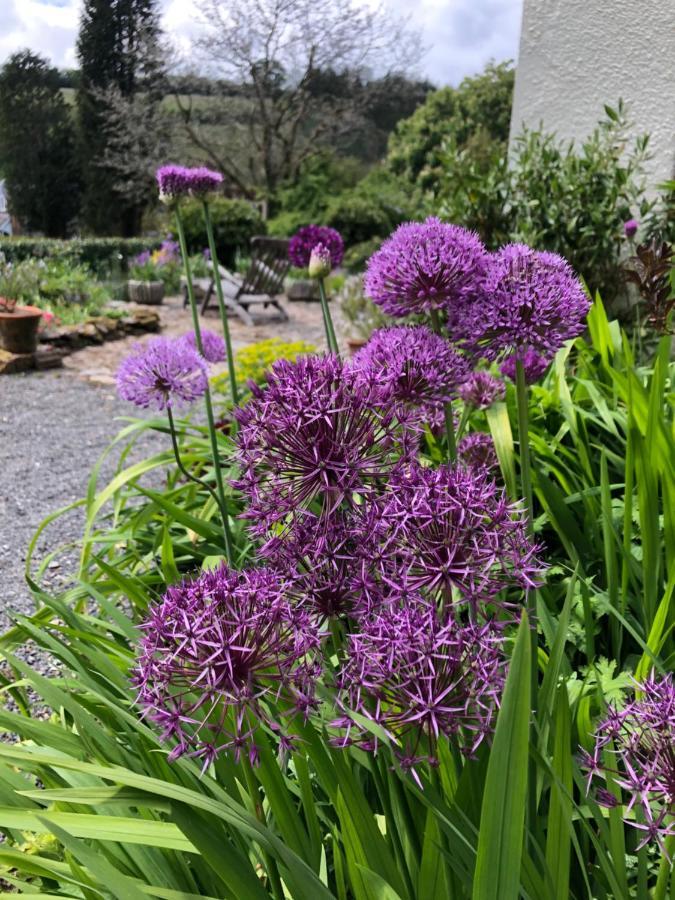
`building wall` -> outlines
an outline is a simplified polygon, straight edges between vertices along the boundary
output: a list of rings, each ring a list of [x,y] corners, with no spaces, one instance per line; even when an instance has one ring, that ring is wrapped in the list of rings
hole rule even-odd
[[[535,129],[542,123],[546,131],[555,131],[561,139],[584,139],[604,114],[603,104],[615,105],[620,97],[624,100],[635,135],[649,132],[652,157],[646,168],[649,188],[675,176],[675,0],[524,0],[523,17],[511,125],[511,138],[525,125]]]

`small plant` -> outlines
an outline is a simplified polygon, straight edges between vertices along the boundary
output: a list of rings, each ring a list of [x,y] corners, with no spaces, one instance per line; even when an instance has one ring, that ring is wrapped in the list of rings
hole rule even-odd
[[[9,313],[13,312],[16,308],[18,300],[23,299],[26,288],[26,279],[21,267],[6,262],[3,255],[0,253],[0,310]]]
[[[305,341],[285,342],[278,338],[272,338],[247,345],[239,350],[235,355],[234,363],[237,382],[243,394],[249,381],[259,385],[265,384],[267,373],[275,361],[283,359],[293,362],[300,356],[316,352],[315,346]],[[220,394],[229,395],[229,385],[227,375],[223,374],[212,378],[213,389]]]
[[[363,292],[362,279],[358,276],[350,276],[344,282],[340,296],[340,306],[343,315],[350,325],[350,330],[354,338],[366,341],[375,330],[386,326],[391,320],[382,312],[381,308],[368,299]]]
[[[672,245],[655,238],[649,242],[638,245],[635,256],[631,257],[625,271],[626,280],[636,286],[643,301],[649,323],[659,334],[673,334],[672,315],[675,305],[675,283],[674,279],[675,259]]]

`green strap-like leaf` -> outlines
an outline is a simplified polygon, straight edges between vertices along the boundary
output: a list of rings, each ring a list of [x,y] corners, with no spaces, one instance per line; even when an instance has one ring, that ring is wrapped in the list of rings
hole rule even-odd
[[[476,900],[517,900],[519,892],[528,781],[528,742],[529,738],[531,657],[528,613],[523,612],[498,717],[493,744],[489,760],[482,806],[472,898]]]

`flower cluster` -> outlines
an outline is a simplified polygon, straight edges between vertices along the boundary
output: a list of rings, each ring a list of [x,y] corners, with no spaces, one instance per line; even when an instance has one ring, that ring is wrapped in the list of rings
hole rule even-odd
[[[352,367],[362,379],[383,389],[394,401],[421,406],[446,403],[457,395],[458,387],[464,383],[469,373],[468,363],[447,341],[424,326],[400,326],[375,330],[366,346],[357,353],[352,363]]]
[[[206,362],[186,341],[157,337],[145,344],[137,344],[131,354],[122,361],[117,373],[117,387],[120,397],[142,408],[152,408],[160,410],[195,401],[205,393],[208,385]]]
[[[667,835],[675,834],[675,683],[671,674],[658,678],[652,673],[645,683],[637,686],[641,695],[622,709],[611,707],[606,718],[597,729],[594,753],[584,755],[584,764],[589,774],[589,788],[594,779],[608,777],[629,795],[627,810],[641,813],[626,820],[644,833],[643,843],[655,838],[664,850],[663,841]],[[619,802],[608,790],[600,789],[597,797],[605,805],[616,806]]]
[[[590,306],[590,299],[568,263],[559,255],[547,252],[538,252],[523,244],[510,244],[491,256],[482,299],[474,305],[471,316],[467,320],[466,339],[489,359],[495,359],[506,353],[533,352],[549,360],[567,340],[580,334],[583,329],[583,322]]]
[[[498,465],[497,456],[492,436],[483,432],[473,432],[464,436],[460,441],[458,447],[459,459],[464,465],[476,468],[484,468],[488,470],[496,469]]]
[[[467,406],[478,409],[486,409],[498,401],[504,399],[505,393],[504,383],[487,372],[479,369],[471,374],[459,389],[459,395]]]
[[[465,309],[480,297],[488,260],[487,252],[476,234],[458,226],[441,223],[437,218],[429,218],[423,223],[402,224],[369,260],[364,282],[365,293],[389,315],[401,316],[438,310],[444,312],[451,334],[454,324],[464,315]]]
[[[252,762],[258,761],[254,734],[263,725],[279,736],[283,717],[297,713],[306,715],[315,707],[314,686],[320,670],[317,653],[322,637],[308,614],[288,603],[278,574],[263,568],[237,572],[222,567],[168,589],[161,602],[151,609],[144,626],[135,678],[139,701],[145,716],[162,728],[162,739],[175,742],[169,758],[174,759],[185,754],[202,760],[205,768],[222,752],[231,750],[237,759],[245,751]]]
[[[413,771],[416,764],[425,760],[436,765],[435,746],[440,735],[452,737],[464,753],[472,754],[491,730],[503,683],[504,663],[501,633],[491,625],[462,625],[450,616],[439,613],[435,605],[418,599],[401,608],[389,609],[363,622],[359,632],[350,635],[346,661],[339,677],[341,716],[333,724],[341,733],[333,741],[339,746],[357,744],[365,749],[376,750],[378,741],[361,720],[358,724],[349,714],[353,712],[381,727],[396,744],[401,765]]]
[[[223,181],[223,176],[219,173],[204,167],[191,168],[177,165],[164,165],[157,170],[156,176],[161,198],[166,201],[174,201],[184,196],[192,196],[203,197],[210,193],[219,189]]]
[[[344,243],[342,237],[335,229],[325,226],[310,224],[299,229],[297,233],[292,237],[289,246],[289,257],[293,265],[299,268],[308,268],[312,252],[319,244],[329,252],[332,268],[339,266],[342,261],[344,253]]]
[[[538,380],[544,373],[550,365],[551,360],[528,348],[523,351],[513,354],[505,359],[500,366],[500,372],[512,381],[516,382],[516,373],[517,361],[519,360],[522,364],[525,381],[528,384],[532,384]]]
[[[393,471],[384,494],[371,504],[366,532],[370,536],[363,548],[364,566],[376,567],[376,582],[395,583],[430,596],[452,602],[467,603],[477,612],[490,612],[498,593],[514,586],[521,592],[537,585],[541,566],[537,559],[537,547],[528,536],[525,517],[521,508],[509,502],[504,491],[490,478],[487,467],[442,465],[434,470],[415,464]]]
[[[322,357],[301,357],[293,363],[281,359],[272,366],[264,388],[251,384],[253,399],[235,412],[239,427],[237,441],[241,478],[234,484],[245,493],[249,501],[248,517],[254,521],[254,532],[261,535],[272,525],[303,513],[327,516],[356,493],[367,493],[372,484],[385,480],[389,472],[412,450],[413,442],[400,426],[400,419],[384,393],[366,385],[338,358],[329,355]]]
[[[223,337],[207,329],[201,329],[200,334],[203,353],[202,355],[205,360],[210,363],[215,363],[222,362],[226,356],[226,346]],[[193,349],[197,350],[197,340],[194,330],[183,336],[182,340]]]

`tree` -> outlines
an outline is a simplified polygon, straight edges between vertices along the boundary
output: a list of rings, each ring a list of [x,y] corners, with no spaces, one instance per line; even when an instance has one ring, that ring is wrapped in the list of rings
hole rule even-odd
[[[0,166],[7,183],[10,209],[26,229],[41,232],[51,237],[65,237],[78,211],[80,192],[73,123],[59,86],[60,78],[57,69],[50,67],[48,61],[26,49],[12,55],[0,71]]]
[[[480,75],[465,78],[457,88],[447,87],[429,94],[423,104],[419,106],[410,118],[399,123],[389,142],[388,164],[394,173],[404,177],[412,183],[432,189],[442,172],[444,162],[443,155],[448,145],[456,147],[457,151],[465,151],[478,165],[487,167],[495,154],[505,149],[508,141],[515,71],[509,61],[498,64],[490,63]]]
[[[109,149],[111,130],[122,129],[118,143],[129,145],[129,134],[124,130],[123,113],[125,103],[134,113],[129,133],[134,133],[141,108],[151,109],[160,100],[164,75],[162,59],[158,47],[160,36],[158,0],[85,0],[81,16],[77,48],[81,70],[78,94],[78,104],[85,183],[84,211],[87,224],[98,233],[120,233],[128,236],[138,232],[146,198],[120,190],[120,170],[115,166]],[[136,103],[138,96],[145,96],[147,103]]]
[[[347,133],[362,113],[364,95],[362,85],[369,67],[381,71],[405,71],[420,54],[418,38],[381,7],[373,8],[353,0],[201,0],[199,6],[204,16],[204,31],[197,46],[224,80],[241,85],[239,103],[228,100],[229,124],[226,134],[209,132],[200,122],[200,110],[183,97],[176,96],[189,136],[198,150],[223,173],[231,190],[252,198],[259,191],[272,198],[281,184],[294,179],[305,162]]]

